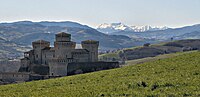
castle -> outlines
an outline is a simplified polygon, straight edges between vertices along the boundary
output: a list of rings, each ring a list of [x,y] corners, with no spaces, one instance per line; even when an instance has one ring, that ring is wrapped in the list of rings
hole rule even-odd
[[[55,38],[54,47],[50,47],[50,42],[44,40],[40,40],[33,42],[32,43],[32,47],[33,49],[29,51],[24,53],[24,57],[21,61],[21,66],[19,72],[21,72],[41,75],[56,76],[65,76],[79,73],[83,73],[107,69],[119,67],[118,63],[116,62],[99,62],[98,59],[98,52],[99,42],[97,41],[91,40],[81,41],[82,49],[76,49],[76,42],[71,41],[71,34],[70,34],[62,32],[57,34],[56,33]]]

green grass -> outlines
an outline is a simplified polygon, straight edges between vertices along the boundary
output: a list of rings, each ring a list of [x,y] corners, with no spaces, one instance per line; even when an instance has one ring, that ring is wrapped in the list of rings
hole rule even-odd
[[[48,96],[56,97],[60,96],[65,97],[81,97],[110,96],[116,97],[117,96],[122,96],[151,97],[157,97],[155,96],[164,97],[172,97],[193,96],[195,97],[200,96],[200,52],[193,52],[191,53],[186,53],[182,54],[178,53],[178,56],[173,56],[170,58],[165,59],[161,59],[154,61],[136,65],[126,66],[121,68],[91,73],[79,75],[60,78],[41,81],[29,82],[25,83],[0,86],[0,97],[4,96],[8,97],[9,96],[17,97],[16,96],[26,97],[31,96],[37,97]]]
[[[120,59],[118,52],[114,53],[110,53],[99,55],[99,59],[105,59],[110,58],[110,59],[114,58],[118,60]]]
[[[190,53],[198,52],[196,51],[189,51],[187,52],[179,52],[170,54],[166,54],[160,55],[153,57],[142,58],[140,59],[131,60],[125,61],[127,62],[123,65],[126,66],[140,64],[147,62],[150,62],[158,60],[163,59],[169,58],[182,55]]]

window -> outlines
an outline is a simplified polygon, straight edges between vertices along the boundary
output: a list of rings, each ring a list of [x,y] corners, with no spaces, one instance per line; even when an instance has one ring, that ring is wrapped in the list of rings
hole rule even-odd
[[[36,58],[38,58],[38,55],[36,55]]]

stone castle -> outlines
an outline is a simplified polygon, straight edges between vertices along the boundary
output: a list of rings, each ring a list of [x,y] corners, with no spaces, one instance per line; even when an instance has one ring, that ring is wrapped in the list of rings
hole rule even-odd
[[[57,34],[56,33],[55,38],[54,47],[50,47],[50,42],[44,40],[40,40],[33,42],[32,41],[32,45],[33,49],[29,51],[24,53],[24,57],[21,61],[21,66],[19,72],[28,72],[32,74],[44,75],[53,76],[63,76],[70,75],[78,73],[84,73],[89,72],[106,69],[115,68],[119,65],[115,62],[99,62],[98,59],[98,52],[99,42],[97,41],[91,40],[81,41],[82,49],[76,49],[76,42],[71,41],[71,34],[70,34],[62,32]]]

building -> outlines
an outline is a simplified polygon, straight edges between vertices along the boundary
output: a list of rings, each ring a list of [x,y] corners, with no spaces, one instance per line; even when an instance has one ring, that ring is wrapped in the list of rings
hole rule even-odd
[[[56,33],[55,38],[54,47],[50,47],[50,42],[44,40],[40,40],[32,42],[32,45],[33,49],[29,51],[24,53],[24,57],[21,61],[21,66],[19,72],[28,72],[32,74],[44,75],[55,76],[65,76],[71,74],[81,73],[90,72],[94,71],[99,70],[114,68],[119,67],[118,63],[116,62],[98,62],[98,52],[99,42],[97,41],[91,40],[81,41],[82,49],[75,49],[76,45],[76,42],[71,41],[71,34],[70,34],[62,32],[57,34]],[[86,66],[88,69],[87,71],[85,68]],[[107,65],[102,65],[102,64],[106,64]]]
[[[5,73],[0,73],[0,81],[7,82],[12,82],[10,83],[14,82],[18,82],[29,81],[29,78],[30,74],[28,73],[23,73],[17,72],[19,73],[15,72],[3,72]]]

